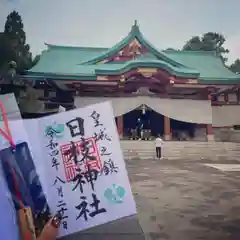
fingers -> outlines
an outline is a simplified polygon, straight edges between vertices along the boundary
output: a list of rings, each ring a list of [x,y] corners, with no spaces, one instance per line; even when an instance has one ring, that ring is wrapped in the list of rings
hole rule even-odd
[[[50,221],[51,221],[51,225],[54,227],[58,229],[60,225],[61,221],[61,215],[60,214],[56,214]]]
[[[49,220],[47,224],[45,226],[39,238],[37,239],[40,240],[56,240],[56,236],[57,237],[60,224],[61,219],[60,221],[59,215],[58,217],[57,215],[55,216]]]

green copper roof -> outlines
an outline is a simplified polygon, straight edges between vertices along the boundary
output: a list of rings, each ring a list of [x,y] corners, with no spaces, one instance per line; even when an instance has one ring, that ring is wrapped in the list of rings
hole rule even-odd
[[[199,51],[174,51],[170,50],[168,51],[164,51],[167,55],[176,61],[189,67],[193,69],[197,69],[199,71],[200,75],[200,80],[205,81],[211,81],[209,80],[219,81],[220,84],[222,82],[220,81],[233,80],[240,80],[240,75],[238,75],[229,70],[223,63],[220,57],[216,56],[215,52]]]
[[[42,77],[55,77],[60,79],[91,80],[95,80],[97,75],[116,75],[138,67],[154,67],[164,69],[175,76],[193,78],[199,77],[200,83],[209,84],[231,84],[240,83],[240,76],[232,72],[222,63],[221,59],[212,52],[184,51],[175,51],[173,50],[159,51],[155,48],[144,38],[137,25],[135,24],[126,38],[110,49],[106,48],[77,47],[59,46],[47,44],[48,49],[42,52],[40,60],[33,68],[26,73],[29,77],[33,76]],[[101,61],[116,54],[131,41],[135,38],[144,46],[148,49],[148,53],[144,56],[140,56],[136,59],[131,61],[101,64],[95,64]]]

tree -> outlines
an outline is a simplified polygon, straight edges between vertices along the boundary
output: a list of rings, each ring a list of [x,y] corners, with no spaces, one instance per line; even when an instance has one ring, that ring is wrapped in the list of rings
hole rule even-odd
[[[30,51],[30,47],[26,42],[26,36],[21,16],[16,11],[12,11],[7,17],[3,34],[2,35],[0,41],[0,57],[1,55],[0,64],[0,69],[2,69],[2,71],[5,71],[11,61],[12,61],[16,62],[17,66],[17,72],[20,73],[32,67],[33,62],[32,59],[32,55]]]
[[[172,48],[169,48],[165,49],[165,51],[180,51],[177,49]]]
[[[33,59],[32,62],[32,66],[35,66],[40,59],[40,55],[36,55]]]
[[[231,67],[229,67],[231,71],[236,72],[234,73],[240,74],[240,59],[236,59],[234,63],[229,66]]]
[[[226,40],[224,36],[222,34],[214,32],[209,32],[207,33],[206,33],[202,36],[195,36],[193,37],[188,41],[186,43],[183,47],[183,50],[190,51],[215,51],[217,55],[219,55],[224,62],[228,59],[224,57],[224,54],[226,54],[230,51],[228,49],[224,48],[224,44]]]

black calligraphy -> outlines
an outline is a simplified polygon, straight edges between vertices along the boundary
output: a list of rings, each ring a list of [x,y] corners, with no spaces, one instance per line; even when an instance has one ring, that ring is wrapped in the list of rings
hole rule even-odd
[[[59,184],[65,184],[65,181],[58,177],[56,177],[56,179],[54,183],[54,185],[59,185],[56,188],[58,197],[59,199],[57,205],[57,211],[60,216],[61,220],[61,223],[64,229],[68,229],[67,218],[68,220],[68,215],[66,214],[68,210],[66,202],[64,200],[64,195],[62,186]]]
[[[68,160],[66,161],[70,162],[68,161],[73,160],[76,165],[78,164],[78,156],[80,152],[79,152],[78,148],[74,142],[72,140],[70,143],[71,145],[69,149],[70,150],[65,151],[64,154],[66,156],[68,156]]]
[[[92,198],[93,200],[89,205],[85,196],[81,196],[80,199],[81,199],[81,203],[75,207],[76,209],[80,211],[79,215],[76,218],[76,220],[83,216],[84,220],[87,221],[88,221],[88,216],[92,217],[92,218],[99,214],[107,212],[105,208],[101,208],[99,207],[100,203],[100,201],[97,197],[96,194],[92,193]],[[92,207],[89,209],[88,205],[89,206]],[[91,211],[89,210],[91,209]]]
[[[85,221],[89,220],[88,219],[88,216],[89,210],[87,209],[88,203],[86,200],[86,197],[85,196],[81,196],[80,199],[82,200],[80,204],[75,207],[77,209],[81,212],[79,214],[76,218],[77,221],[81,216],[83,216]]]
[[[75,184],[74,188],[72,189],[73,191],[79,188],[80,192],[83,193],[83,187],[87,182],[91,184],[90,185],[93,191],[95,190],[94,185],[97,180],[99,172],[97,170],[93,169],[91,169],[90,165],[88,165],[87,170],[87,171],[83,172],[79,169],[80,168],[76,169],[77,173],[73,180],[72,180]]]
[[[100,140],[104,140],[111,141],[111,139],[107,134],[105,131],[106,131],[106,128],[102,129],[100,129],[99,132],[94,132],[93,137],[94,138],[96,142]]]
[[[68,209],[66,208],[66,204],[63,200],[59,200],[57,205],[58,209],[58,212],[61,217],[61,221],[63,221],[68,218],[67,214],[66,216],[65,213]]]
[[[108,161],[104,161],[104,163],[102,173],[105,175],[114,174],[112,173],[117,173],[118,171],[118,167],[116,166],[115,165],[112,159],[110,159],[112,158],[108,159]]]
[[[94,127],[101,126],[103,126],[102,122],[101,124],[100,121],[100,114],[98,113],[94,110],[90,116],[93,120],[94,122]]]
[[[107,132],[106,126],[105,128],[101,122],[100,124],[100,114],[95,111],[93,111],[91,115],[91,119],[92,118],[94,122],[94,126],[96,129],[96,131],[94,131],[93,137],[98,144],[102,144],[104,145],[100,147],[100,156],[104,158],[103,165],[101,170],[101,174],[107,175],[115,173],[117,173],[119,169],[117,167],[112,159],[112,152],[108,150],[105,144],[106,144],[106,141],[110,142],[112,141]]]
[[[62,186],[58,187],[57,188],[58,196],[62,198],[63,196],[63,191]]]
[[[72,189],[73,191],[77,189],[79,187],[81,193],[83,193],[83,186],[86,182],[85,183],[83,172],[82,174],[81,169],[77,168],[79,169],[76,169],[76,173],[77,172],[75,177],[74,177],[72,181],[76,184],[74,188]]]
[[[49,127],[48,128],[46,132],[46,136],[47,136],[49,141],[47,146],[46,146],[50,151],[49,150],[49,154],[51,157],[52,163],[52,167],[54,167],[58,172],[58,168],[60,164],[59,159],[59,152],[58,147],[59,147],[58,143],[55,139],[56,130],[53,129],[55,128]]]
[[[59,177],[57,176],[54,182],[53,186],[55,186],[58,182],[65,183],[63,184],[67,183]]]
[[[54,139],[56,135],[60,133],[60,132],[55,129],[54,127],[50,126],[47,127],[45,133],[47,138],[48,137],[50,139]]]
[[[68,229],[67,220],[68,219],[67,212],[68,210],[66,202],[64,200],[64,194],[62,184],[63,184],[67,183],[59,177],[59,174],[56,174],[56,176],[53,185],[54,186],[56,187],[58,199],[56,206],[57,206],[57,211],[61,219],[61,222],[64,229]],[[49,126],[45,132],[47,137],[49,141],[47,146],[46,146],[49,150],[49,156],[51,157],[52,161],[52,167],[55,168],[56,172],[58,173],[58,168],[60,164],[59,159],[59,145],[56,139],[57,139],[57,134],[61,133],[61,132],[50,126]]]
[[[91,145],[91,142],[90,141],[86,141],[83,137],[82,139],[81,145],[81,149],[82,159],[79,161],[84,162],[86,162],[86,164],[88,160],[92,161],[96,160],[96,157],[89,154]]]
[[[71,137],[82,136],[84,136],[85,132],[84,127],[84,119],[80,118],[81,117],[76,117],[76,118],[71,120],[66,123],[67,128],[68,127],[70,131]]]
[[[84,175],[87,181],[88,182],[89,182],[93,191],[95,190],[94,188],[94,184],[96,180],[97,182],[98,172],[96,169],[91,169],[91,167],[88,163],[87,165],[87,170]]]
[[[106,147],[102,146],[101,149],[101,154],[100,152],[101,156],[110,156],[111,154],[111,152],[108,152]]]

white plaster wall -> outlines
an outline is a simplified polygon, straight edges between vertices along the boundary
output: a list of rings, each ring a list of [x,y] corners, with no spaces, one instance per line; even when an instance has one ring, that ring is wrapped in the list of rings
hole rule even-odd
[[[227,105],[223,105],[225,106],[212,106],[212,113],[213,123],[213,127],[223,127],[236,125],[240,125],[240,105],[231,105],[233,106]]]
[[[228,94],[229,103],[230,102],[236,102],[237,100],[237,94],[235,93],[231,94]]]
[[[233,128],[227,129],[229,128],[214,128],[213,131],[214,133],[215,141],[233,142],[240,142],[240,130],[234,130]]]

